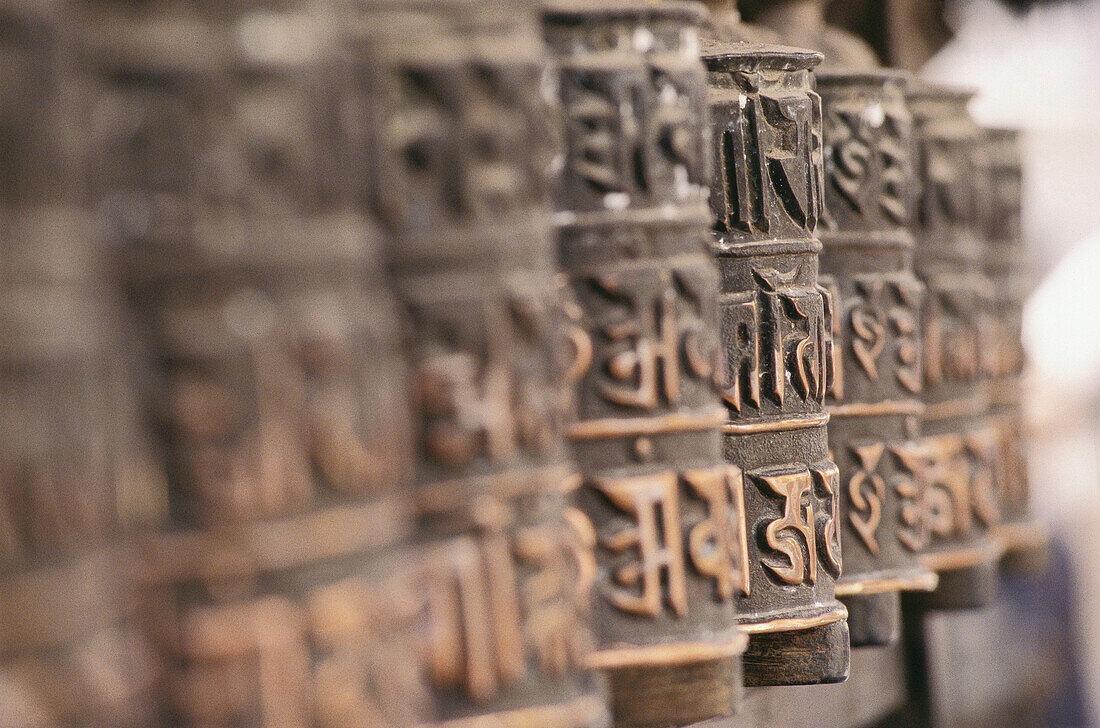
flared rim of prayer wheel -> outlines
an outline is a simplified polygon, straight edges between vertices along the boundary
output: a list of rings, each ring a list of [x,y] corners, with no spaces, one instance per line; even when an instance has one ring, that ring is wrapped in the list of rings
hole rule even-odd
[[[704,63],[709,71],[719,71],[728,70],[732,67],[742,70],[768,70],[793,72],[813,69],[825,59],[819,51],[788,46],[747,42],[730,43],[706,38],[702,43],[701,55]]]
[[[280,517],[229,522],[146,534],[139,539],[136,549],[140,567],[133,577],[140,585],[152,586],[203,580],[230,580],[294,570],[307,566],[378,552],[406,537],[405,520],[406,499],[398,493],[357,503],[331,504]]]

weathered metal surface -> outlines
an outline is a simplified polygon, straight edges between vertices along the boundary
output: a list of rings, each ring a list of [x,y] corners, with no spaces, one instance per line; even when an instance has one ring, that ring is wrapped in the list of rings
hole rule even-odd
[[[853,646],[882,644],[897,639],[900,614],[896,593],[905,590],[930,590],[936,586],[936,573],[920,565],[918,555],[928,542],[923,462],[917,437],[922,412],[920,314],[924,289],[913,274],[913,237],[908,229],[918,192],[911,117],[903,93],[906,77],[889,71],[817,72],[817,90],[822,96],[825,160],[825,213],[819,234],[822,241],[821,282],[834,298],[833,380],[826,396],[830,450],[840,472],[841,513],[845,566],[835,590],[848,607]]]
[[[114,202],[111,231],[124,255],[124,277],[134,336],[141,340],[148,368],[143,400],[167,487],[168,519],[140,542],[141,611],[163,673],[158,704],[161,721],[180,726],[354,725],[407,726],[421,721],[419,683],[404,634],[416,623],[418,605],[399,581],[409,570],[396,548],[412,526],[406,504],[412,469],[411,433],[400,364],[395,309],[386,298],[375,237],[366,221],[337,204],[320,179],[321,152],[308,141],[319,137],[311,93],[333,88],[334,69],[313,18],[266,7],[260,16],[243,11],[202,17],[161,6],[153,12],[106,6],[93,9],[89,30],[112,26],[108,49],[94,36],[87,43],[101,77],[91,101],[115,156],[103,162],[102,196]],[[143,133],[170,133],[177,123],[188,130],[167,171],[155,165],[156,146]],[[269,55],[270,46],[248,26],[259,16],[268,31],[290,33],[303,43],[291,53]],[[190,56],[156,42],[193,38]],[[135,108],[134,127],[116,116]],[[140,216],[142,210],[164,211],[164,216]]]
[[[745,662],[746,685],[834,682],[847,677],[849,648],[845,608],[834,598],[834,584],[841,571],[840,478],[836,465],[829,456],[824,399],[832,377],[831,297],[817,280],[820,243],[814,236],[822,209],[821,99],[811,89],[811,70],[822,58],[814,52],[748,44],[705,44],[716,177],[710,196],[714,230],[713,246],[721,276],[719,311],[723,353],[723,397],[726,407],[724,454],[745,491],[747,566],[739,619],[751,638]]]
[[[958,608],[980,606],[992,600],[995,586],[993,568],[1000,555],[1000,546],[989,533],[1000,517],[995,478],[996,431],[988,415],[989,383],[982,369],[983,341],[982,323],[993,291],[982,269],[977,169],[981,166],[980,132],[966,110],[972,94],[958,89],[920,84],[911,86],[908,95],[914,118],[919,151],[922,192],[913,229],[918,246],[914,268],[927,289],[922,315],[924,354],[923,371],[925,412],[921,427],[928,465],[927,494],[931,540],[921,562],[940,573],[940,585],[930,598],[931,607]]]
[[[702,8],[685,2],[615,1],[551,3],[544,11],[545,38],[561,69],[560,98],[564,121],[565,156],[558,200],[559,255],[573,305],[574,378],[578,413],[569,433],[583,480],[574,500],[595,527],[597,573],[593,612],[599,647],[588,662],[609,676],[616,724],[626,726],[681,724],[731,712],[739,695],[739,657],[747,640],[737,627],[736,602],[747,584],[741,474],[722,460],[720,427],[724,417],[715,381],[717,359],[717,272],[707,249],[706,187],[709,179],[704,70],[697,55]]]
[[[342,101],[358,177],[352,180],[359,197],[377,214],[386,232],[390,271],[408,330],[406,353],[411,365],[416,463],[414,498],[419,518],[413,590],[425,604],[424,667],[428,681],[428,722],[448,726],[596,728],[606,722],[605,698],[581,665],[592,643],[584,614],[594,573],[592,530],[578,511],[565,509],[565,493],[577,484],[564,439],[565,348],[559,319],[546,169],[554,151],[555,130],[549,106],[546,60],[534,11],[494,2],[453,2],[419,6],[382,3],[342,22],[349,65]]]
[[[129,445],[115,394],[117,369],[112,359],[107,312],[88,254],[95,226],[72,205],[47,205],[5,209],[0,251],[5,264],[0,276],[0,581],[0,696],[5,722],[15,726],[145,726],[148,689],[155,675],[134,626],[126,589],[129,563],[120,547]]]
[[[1020,222],[1022,175],[1019,132],[1003,128],[983,129],[982,204],[979,209],[984,230],[983,269],[992,286],[992,297],[988,304],[988,321],[984,327],[982,369],[991,380],[990,409],[996,428],[996,449],[994,473],[1003,518],[996,528],[996,535],[1004,545],[1007,558],[1022,565],[1039,562],[1046,543],[1046,530],[1030,515],[1021,381],[1025,361],[1022,343],[1022,309],[1029,287]]]
[[[127,518],[125,498],[131,485],[129,428],[119,396],[110,300],[103,290],[93,220],[80,208],[81,162],[89,147],[67,145],[77,110],[57,91],[72,84],[69,52],[57,7],[44,3],[0,2],[0,46],[6,79],[0,86],[0,148],[0,342],[0,724],[49,728],[140,727],[148,724],[148,691],[154,675],[134,627],[126,585],[128,563],[121,545]]]

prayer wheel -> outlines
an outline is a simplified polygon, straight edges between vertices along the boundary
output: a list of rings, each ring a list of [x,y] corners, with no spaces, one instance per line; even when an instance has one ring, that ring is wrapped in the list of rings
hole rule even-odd
[[[741,475],[722,460],[720,427],[725,418],[716,387],[718,274],[708,251],[706,192],[710,172],[706,133],[705,74],[697,54],[703,9],[691,3],[614,0],[607,2],[554,2],[544,8],[544,34],[559,66],[565,154],[558,197],[559,258],[572,310],[573,370],[577,415],[569,431],[582,482],[573,499],[592,525],[596,545],[596,580],[593,611],[598,646],[588,662],[608,677],[616,726],[676,726],[732,712],[740,692],[740,657],[747,641],[737,625],[736,604],[744,586],[746,564]]]
[[[830,449],[840,471],[842,532],[846,564],[835,590],[847,607],[853,647],[890,644],[899,636],[900,591],[930,591],[937,583],[936,573],[920,565],[918,555],[928,541],[922,459],[917,436],[922,411],[920,317],[923,289],[913,272],[913,237],[908,227],[918,192],[911,119],[903,92],[907,77],[890,71],[818,71],[816,87],[822,98],[825,157],[825,214],[820,228],[822,285],[830,291],[834,305],[833,330],[833,379],[826,395]]]
[[[840,473],[829,452],[825,398],[832,376],[832,295],[818,283],[819,241],[815,235],[822,210],[821,98],[812,90],[811,70],[822,58],[815,52],[768,45],[707,43],[704,47],[716,175],[710,195],[714,251],[720,272],[719,317],[722,342],[722,396],[726,409],[723,451],[744,492],[747,577],[743,583],[738,619],[751,638],[744,660],[746,686],[840,682],[847,677],[849,661],[848,613],[833,592],[841,567]]]
[[[977,171],[982,165],[979,129],[967,111],[971,92],[932,84],[913,84],[907,94],[915,123],[922,188],[913,230],[917,243],[915,270],[927,291],[922,312],[922,337],[924,346],[922,443],[925,449],[930,542],[922,556],[923,565],[940,573],[940,584],[927,601],[930,607],[940,609],[974,608],[988,604],[995,596],[995,567],[1002,551],[991,530],[1000,518],[994,478],[996,431],[989,416],[989,381],[981,366],[983,311],[993,292],[982,267]]]

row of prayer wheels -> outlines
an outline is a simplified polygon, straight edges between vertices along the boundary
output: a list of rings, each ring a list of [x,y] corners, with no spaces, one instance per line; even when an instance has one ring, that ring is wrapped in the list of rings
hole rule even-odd
[[[775,30],[739,24],[733,9],[672,0],[71,0],[3,0],[0,196],[0,701],[9,727],[176,726],[254,728],[584,728],[683,725],[736,711],[743,687],[836,683],[848,678],[850,649],[897,641],[901,593],[941,611],[988,604],[1003,554],[1025,557],[1043,544],[1029,513],[1019,398],[1021,301],[1027,290],[1019,230],[1020,164],[1016,133],[979,128],[966,111],[971,94],[836,57],[774,44]]]

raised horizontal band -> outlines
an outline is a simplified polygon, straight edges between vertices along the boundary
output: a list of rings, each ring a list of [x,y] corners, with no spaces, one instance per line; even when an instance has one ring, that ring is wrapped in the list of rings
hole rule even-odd
[[[893,415],[914,415],[919,416],[924,413],[925,407],[922,403],[916,400],[889,400],[875,403],[848,403],[829,406],[828,413],[835,417],[864,416]]]
[[[973,396],[949,400],[943,402],[926,404],[923,415],[925,419],[945,419],[953,417],[981,415],[987,410],[986,397]]]
[[[813,428],[824,426],[828,423],[830,416],[828,412],[813,414],[800,417],[777,420],[769,420],[754,422],[728,422],[721,427],[724,434],[750,434]]]
[[[859,579],[848,582],[838,581],[835,585],[835,596],[840,597],[880,594],[889,592],[908,591],[934,591],[939,581],[938,575],[935,571],[929,570],[915,575],[879,578]]]
[[[399,540],[406,533],[400,526],[405,520],[400,500],[391,497],[352,506],[335,506],[281,519],[242,523],[222,531],[191,530],[179,532],[153,534],[144,539],[143,556],[148,570],[139,577],[151,584],[178,582],[200,577],[230,577],[259,572],[278,571],[305,566],[348,555],[375,550]]]
[[[599,650],[589,655],[586,661],[586,666],[592,669],[613,669],[651,667],[662,667],[692,664],[731,657],[743,653],[748,645],[748,635],[743,632],[738,632],[730,639],[722,643],[692,642],[639,646],[625,646]]]
[[[744,258],[766,256],[806,255],[820,253],[822,246],[820,241],[812,238],[804,239],[760,240],[737,242],[727,242],[719,238],[718,242],[713,244],[713,251],[717,257]]]
[[[796,617],[784,618],[755,622],[740,622],[740,628],[749,635],[758,634],[798,631],[823,626],[847,619],[848,613],[846,607],[840,605],[820,614],[808,617]]]
[[[727,421],[726,410],[720,409],[708,412],[687,414],[679,413],[668,414],[656,417],[638,418],[607,418],[581,421],[571,424],[568,429],[568,436],[575,440],[595,440],[622,437],[657,435],[668,433],[698,431],[716,428]]]
[[[462,508],[468,503],[470,493],[491,494],[508,499],[524,494],[541,491],[560,483],[566,491],[570,490],[570,477],[575,475],[571,470],[560,464],[546,467],[510,470],[505,473],[491,473],[464,478],[448,479],[418,486],[413,492],[414,501],[420,513],[444,513]]]
[[[940,551],[926,552],[920,555],[919,560],[922,565],[938,572],[954,571],[973,567],[983,563],[992,563],[998,561],[1003,552],[1003,546],[999,543],[992,541],[983,546]]]
[[[993,528],[993,536],[1001,543],[1006,552],[1027,551],[1045,546],[1049,541],[1049,532],[1045,524],[1032,520],[1020,522],[1004,522]]]

